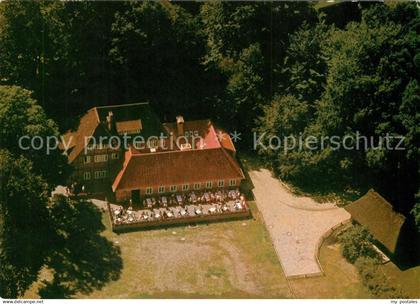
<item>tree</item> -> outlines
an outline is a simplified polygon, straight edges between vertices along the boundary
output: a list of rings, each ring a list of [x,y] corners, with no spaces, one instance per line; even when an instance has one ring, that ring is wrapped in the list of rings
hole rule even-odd
[[[327,68],[327,62],[328,54],[321,53],[322,46],[328,38],[329,33],[334,31],[334,26],[330,29],[324,22],[321,15],[319,22],[315,25],[311,25],[304,23],[301,28],[290,36],[289,43],[283,63],[278,68],[280,75],[279,77],[283,80],[280,84],[279,91],[284,91],[288,94],[294,95],[300,100],[304,102],[309,102],[310,106],[314,104],[316,100],[320,98],[324,88]]]
[[[378,260],[379,256],[377,252],[372,247],[373,238],[367,230],[363,226],[359,225],[354,225],[349,228],[339,235],[339,240],[342,245],[342,251],[343,255],[350,263],[354,263],[361,257],[368,257],[372,259]]]
[[[10,298],[21,296],[32,283],[37,280],[40,269],[45,265],[53,271],[56,280],[46,285],[42,292],[51,295],[70,296],[79,291],[88,292],[118,277],[121,266],[119,250],[99,234],[104,229],[99,211],[92,205],[85,202],[70,201],[66,199],[50,201],[49,197],[52,187],[66,178],[65,171],[67,160],[59,150],[52,150],[48,155],[45,145],[39,151],[36,146],[28,148],[19,146],[19,140],[24,136],[35,137],[44,142],[50,137],[58,137],[58,130],[56,124],[46,116],[43,110],[31,96],[31,92],[16,86],[0,86],[0,232],[0,296]],[[53,287],[60,288],[60,295]],[[89,266],[84,265],[90,259]]]
[[[57,13],[62,8],[63,4],[59,2],[19,2],[7,1],[0,4],[0,39],[2,42],[0,46],[0,74],[1,84],[18,85],[36,92],[36,96],[45,107],[50,101],[52,96],[48,96],[55,83],[54,73],[58,68],[62,68],[66,66],[65,49],[67,45],[65,40],[58,29],[63,26]]]
[[[235,127],[242,131],[251,130],[254,125],[255,114],[259,111],[261,106],[264,103],[262,94],[263,80],[261,76],[263,59],[260,48],[258,44],[254,44],[243,50],[237,62],[231,67],[230,76],[226,89],[226,100],[219,105],[221,112],[225,112],[226,116],[232,124],[231,127]]]
[[[50,221],[54,234],[50,240],[49,253],[46,263],[47,268],[53,272],[52,280],[44,280],[39,292],[42,298],[68,298],[78,293],[88,294],[95,289],[100,289],[107,283],[118,279],[122,268],[122,260],[120,256],[120,249],[100,234],[105,230],[102,220],[102,214],[90,201],[84,201],[72,200],[63,196],[58,196],[53,199],[50,209]]]
[[[369,187],[375,188],[392,201],[397,209],[406,214],[412,209],[415,194],[418,190],[419,167],[418,154],[418,90],[416,64],[418,45],[418,10],[411,4],[400,4],[393,7],[378,4],[370,6],[362,11],[362,21],[349,23],[345,29],[328,28],[322,21],[315,27],[304,26],[291,37],[281,75],[287,79],[279,88],[278,99],[285,95],[292,96],[308,108],[307,115],[302,115],[300,122],[293,121],[303,138],[314,137],[325,143],[314,149],[302,149],[283,155],[275,154],[268,155],[270,162],[280,175],[309,191],[314,188],[323,191],[342,191],[349,187],[364,190]],[[286,123],[282,113],[298,113],[295,103],[283,104],[287,108],[280,110],[276,104],[270,110],[277,111],[277,133],[283,135]],[[274,114],[266,110],[260,121],[262,131],[270,127],[269,121]],[[351,149],[344,149],[340,143],[346,136],[360,142]],[[404,150],[396,148],[399,136],[404,138]],[[391,148],[379,144],[391,136]],[[340,139],[338,148],[332,141],[334,137]]]
[[[48,219],[48,198],[47,185],[43,179],[33,173],[32,163],[22,156],[15,157],[5,150],[1,148],[0,153],[0,296],[7,298],[16,298],[24,292],[37,277],[40,267],[44,264],[49,245],[49,238],[51,234],[51,229]]]
[[[208,79],[208,74],[204,70],[200,62],[204,50],[197,19],[180,6],[167,2],[157,2],[148,1],[126,3],[123,11],[117,13],[112,28],[112,48],[109,53],[115,68],[120,75],[119,85],[125,92],[125,99],[137,98],[151,101],[152,105],[158,108],[166,109],[166,115],[174,116],[182,112],[186,115],[198,115],[193,112],[206,113],[207,106],[203,101],[203,93],[210,93],[213,85],[204,85]]]
[[[256,43],[260,44],[261,52],[264,58],[264,78],[268,81],[267,75],[271,75],[271,70],[275,65],[283,60],[285,45],[287,45],[288,35],[292,34],[304,21],[311,23],[316,22],[316,12],[310,4],[301,2],[299,3],[263,2],[255,3],[211,1],[203,4],[200,13],[207,46],[207,53],[205,57],[205,64],[209,67],[214,66],[223,71],[226,64],[228,65],[231,60],[235,61],[240,57],[243,50]]]
[[[416,195],[416,202],[412,210],[411,211],[412,216],[414,217],[415,223],[416,226],[418,231],[420,232],[420,190]]]
[[[56,185],[63,182],[69,169],[67,165],[67,159],[57,147],[56,144],[60,139],[59,132],[57,126],[53,120],[48,119],[42,107],[31,97],[32,93],[29,91],[16,86],[0,86],[0,147],[7,150],[16,155],[23,155],[32,162],[33,166],[34,172],[43,176],[51,189]],[[51,151],[47,151],[48,138],[50,142],[53,149]],[[37,145],[30,145],[33,138],[37,139],[33,142]]]
[[[115,2],[55,2],[47,1],[27,2],[5,1],[0,4],[0,38],[2,42],[0,46],[0,84],[18,85],[34,92],[34,96],[41,104],[48,115],[59,121],[62,128],[67,128],[72,124],[68,121],[61,119],[68,114],[80,114],[80,111],[90,107],[94,101],[96,106],[98,102],[105,103],[118,97],[119,89],[115,87],[115,83],[108,55],[111,42],[111,26],[114,14],[123,4]]]
[[[309,23],[315,20],[315,14],[313,9],[308,3],[271,3],[267,2],[251,3],[211,1],[202,5],[200,15],[207,46],[204,58],[204,64],[208,70],[217,71],[225,77],[226,84],[225,91],[215,98],[217,104],[215,111],[219,116],[220,121],[229,121],[232,128],[232,122],[236,122],[234,127],[242,133],[250,132],[255,125],[255,120],[262,112],[262,108],[273,96],[273,90],[278,80],[274,72],[275,66],[283,60],[285,46],[287,42],[288,35],[296,30],[305,20]],[[251,139],[244,136],[244,139]]]

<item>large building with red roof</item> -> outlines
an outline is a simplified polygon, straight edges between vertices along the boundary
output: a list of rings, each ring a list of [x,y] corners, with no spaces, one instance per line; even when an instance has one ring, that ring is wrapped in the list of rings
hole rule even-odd
[[[244,175],[236,159],[236,151],[230,136],[225,132],[215,127],[210,120],[184,121],[183,116],[178,116],[174,122],[162,124],[147,102],[134,104],[96,107],[89,110],[81,118],[77,129],[68,131],[64,136],[63,148],[65,146],[69,161],[74,167],[72,182],[78,184],[83,192],[103,195],[114,201],[139,201],[144,197],[169,193],[195,191],[218,188],[238,188]]]

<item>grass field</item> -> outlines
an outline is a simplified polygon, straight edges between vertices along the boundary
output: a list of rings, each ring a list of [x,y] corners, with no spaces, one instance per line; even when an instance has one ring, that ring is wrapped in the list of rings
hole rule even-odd
[[[238,298],[259,297],[290,298],[292,295],[289,290],[287,283],[270,241],[269,236],[253,203],[250,203],[256,220],[238,221],[188,227],[181,227],[158,230],[133,232],[117,235],[110,231],[108,218],[104,219],[107,226],[106,236],[121,248],[124,266],[119,280],[108,284],[105,288],[91,293],[86,297],[95,298],[193,298],[217,297]]]
[[[388,263],[384,265],[383,264],[382,269],[387,276],[388,276],[395,286],[401,288],[404,294],[411,298],[420,299],[420,265],[406,270],[402,271],[398,268],[392,263]]]
[[[252,298],[369,298],[370,294],[360,281],[355,267],[347,262],[341,255],[339,246],[334,239],[327,239],[321,248],[319,259],[326,275],[320,277],[290,280],[286,280],[279,262],[260,214],[253,201],[249,204],[255,217],[251,220],[216,223],[191,227],[180,227],[156,230],[131,232],[118,235],[112,232],[107,214],[102,217],[107,228],[103,235],[121,248],[121,257],[123,261],[123,268],[119,279],[107,284],[101,289],[88,294],[77,294],[75,298]],[[410,296],[419,298],[417,285],[419,281],[420,267],[402,272],[392,264],[386,264],[383,269],[410,292]],[[37,283],[26,293],[25,298],[38,298],[37,289],[41,284]],[[44,273],[39,280],[48,278],[48,274]]]
[[[298,298],[370,298],[371,296],[366,288],[362,284],[359,278],[356,267],[346,261],[343,257],[340,251],[340,246],[335,241],[335,239],[330,238],[326,240],[321,248],[319,259],[324,271],[324,276],[302,279],[291,280],[291,284]]]

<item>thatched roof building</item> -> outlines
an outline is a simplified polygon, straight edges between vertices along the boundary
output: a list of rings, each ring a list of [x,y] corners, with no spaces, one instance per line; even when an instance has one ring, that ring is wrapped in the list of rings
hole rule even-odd
[[[406,220],[405,216],[395,211],[390,203],[378,193],[371,189],[363,196],[354,202],[344,208],[351,214],[353,220],[367,228],[374,238],[384,246],[389,253],[394,254],[396,253],[398,244],[400,237],[402,228]]]

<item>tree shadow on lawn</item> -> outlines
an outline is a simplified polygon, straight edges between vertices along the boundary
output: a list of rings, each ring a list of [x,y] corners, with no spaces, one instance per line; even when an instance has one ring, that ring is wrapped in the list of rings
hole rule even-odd
[[[53,244],[52,254],[48,258],[47,266],[54,273],[51,281],[44,280],[42,286],[39,291],[39,295],[43,298],[70,298],[78,293],[87,294],[96,289],[100,289],[109,282],[119,279],[123,265],[120,248],[99,234],[106,229],[102,222],[102,216],[99,210],[92,203],[84,201],[77,202],[61,196],[55,199],[52,209],[56,234]]]

